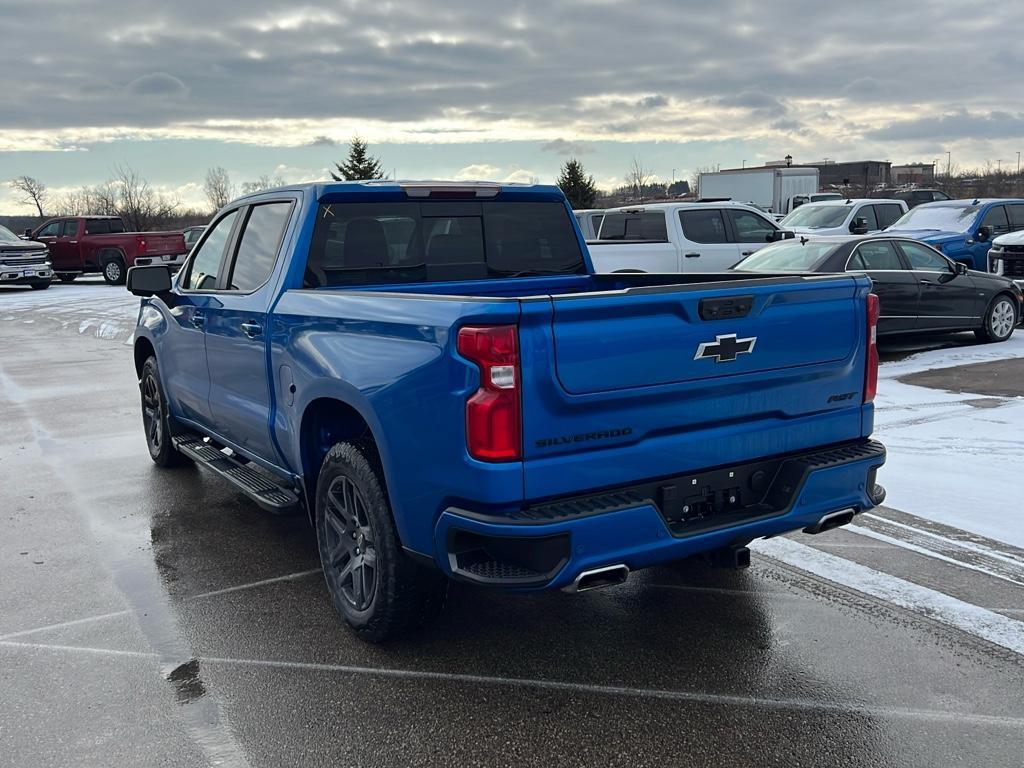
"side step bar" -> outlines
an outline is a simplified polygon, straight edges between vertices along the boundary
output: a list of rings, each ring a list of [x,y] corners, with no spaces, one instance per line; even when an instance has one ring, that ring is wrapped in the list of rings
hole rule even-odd
[[[246,461],[235,456],[224,453],[216,444],[196,433],[187,433],[172,437],[174,446],[177,450],[194,461],[198,466],[212,471],[232,483],[262,508],[275,514],[284,514],[298,509],[301,505],[300,497],[294,490],[282,484],[266,474],[249,467]]]

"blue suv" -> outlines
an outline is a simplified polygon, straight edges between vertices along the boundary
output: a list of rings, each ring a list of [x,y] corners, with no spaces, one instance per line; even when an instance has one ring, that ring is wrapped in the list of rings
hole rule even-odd
[[[940,250],[951,259],[965,264],[972,269],[988,271],[987,255],[993,238],[1013,231],[1024,230],[1024,199],[974,199],[942,201],[916,206],[885,231],[919,240]]]

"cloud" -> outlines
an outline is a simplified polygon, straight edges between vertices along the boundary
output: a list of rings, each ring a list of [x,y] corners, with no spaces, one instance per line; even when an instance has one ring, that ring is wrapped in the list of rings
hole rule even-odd
[[[985,113],[972,113],[965,110],[959,110],[953,113],[892,122],[884,127],[866,132],[867,138],[882,141],[902,141],[953,140],[969,137],[974,140],[983,139],[1024,139],[1024,113],[1013,114],[1003,111],[993,111]]]
[[[737,94],[718,98],[715,103],[720,106],[728,108],[736,108],[749,110],[756,113],[771,115],[781,115],[786,113],[786,107],[775,97],[761,91],[743,91]]]
[[[472,164],[464,167],[457,171],[454,177],[457,180],[490,180],[495,178],[501,172],[501,168],[496,166],[480,163],[482,164]]]
[[[559,155],[568,156],[578,156],[597,151],[594,147],[586,143],[577,141],[570,141],[560,138],[558,138],[541,145],[541,151],[554,153]]]
[[[667,98],[661,95],[652,95],[640,99],[635,103],[635,107],[642,110],[649,110],[659,108],[665,106],[669,103]]]
[[[178,78],[162,72],[157,72],[142,76],[130,82],[125,86],[125,90],[132,95],[148,97],[183,97],[189,93],[189,88]]]
[[[308,143],[309,146],[320,147],[332,147],[337,146],[341,143],[325,135],[316,135]]]

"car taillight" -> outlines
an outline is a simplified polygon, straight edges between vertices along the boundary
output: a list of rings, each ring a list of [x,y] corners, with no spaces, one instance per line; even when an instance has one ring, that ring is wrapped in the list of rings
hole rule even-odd
[[[877,393],[879,359],[877,345],[877,327],[880,311],[879,299],[876,294],[868,293],[866,306],[867,312],[867,355],[863,403],[872,403]]]
[[[141,253],[145,253],[146,249],[146,241],[144,237],[140,237],[138,240],[138,251]]]
[[[498,326],[466,326],[458,331],[457,346],[459,353],[480,367],[480,387],[466,402],[466,431],[468,451],[472,457],[485,461],[513,461],[522,459],[521,433],[520,374],[517,325],[502,325]]]

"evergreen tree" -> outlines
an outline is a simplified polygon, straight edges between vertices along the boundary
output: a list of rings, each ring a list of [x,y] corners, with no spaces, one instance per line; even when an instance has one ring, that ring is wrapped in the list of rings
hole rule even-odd
[[[331,173],[332,178],[336,181],[350,181],[380,179],[386,178],[385,170],[379,159],[369,155],[367,143],[356,136],[351,140],[349,153],[344,163],[335,165],[339,174]]]
[[[566,196],[574,209],[584,209],[594,207],[597,195],[597,189],[593,177],[586,175],[582,165],[577,159],[571,158],[562,168],[557,184]]]

